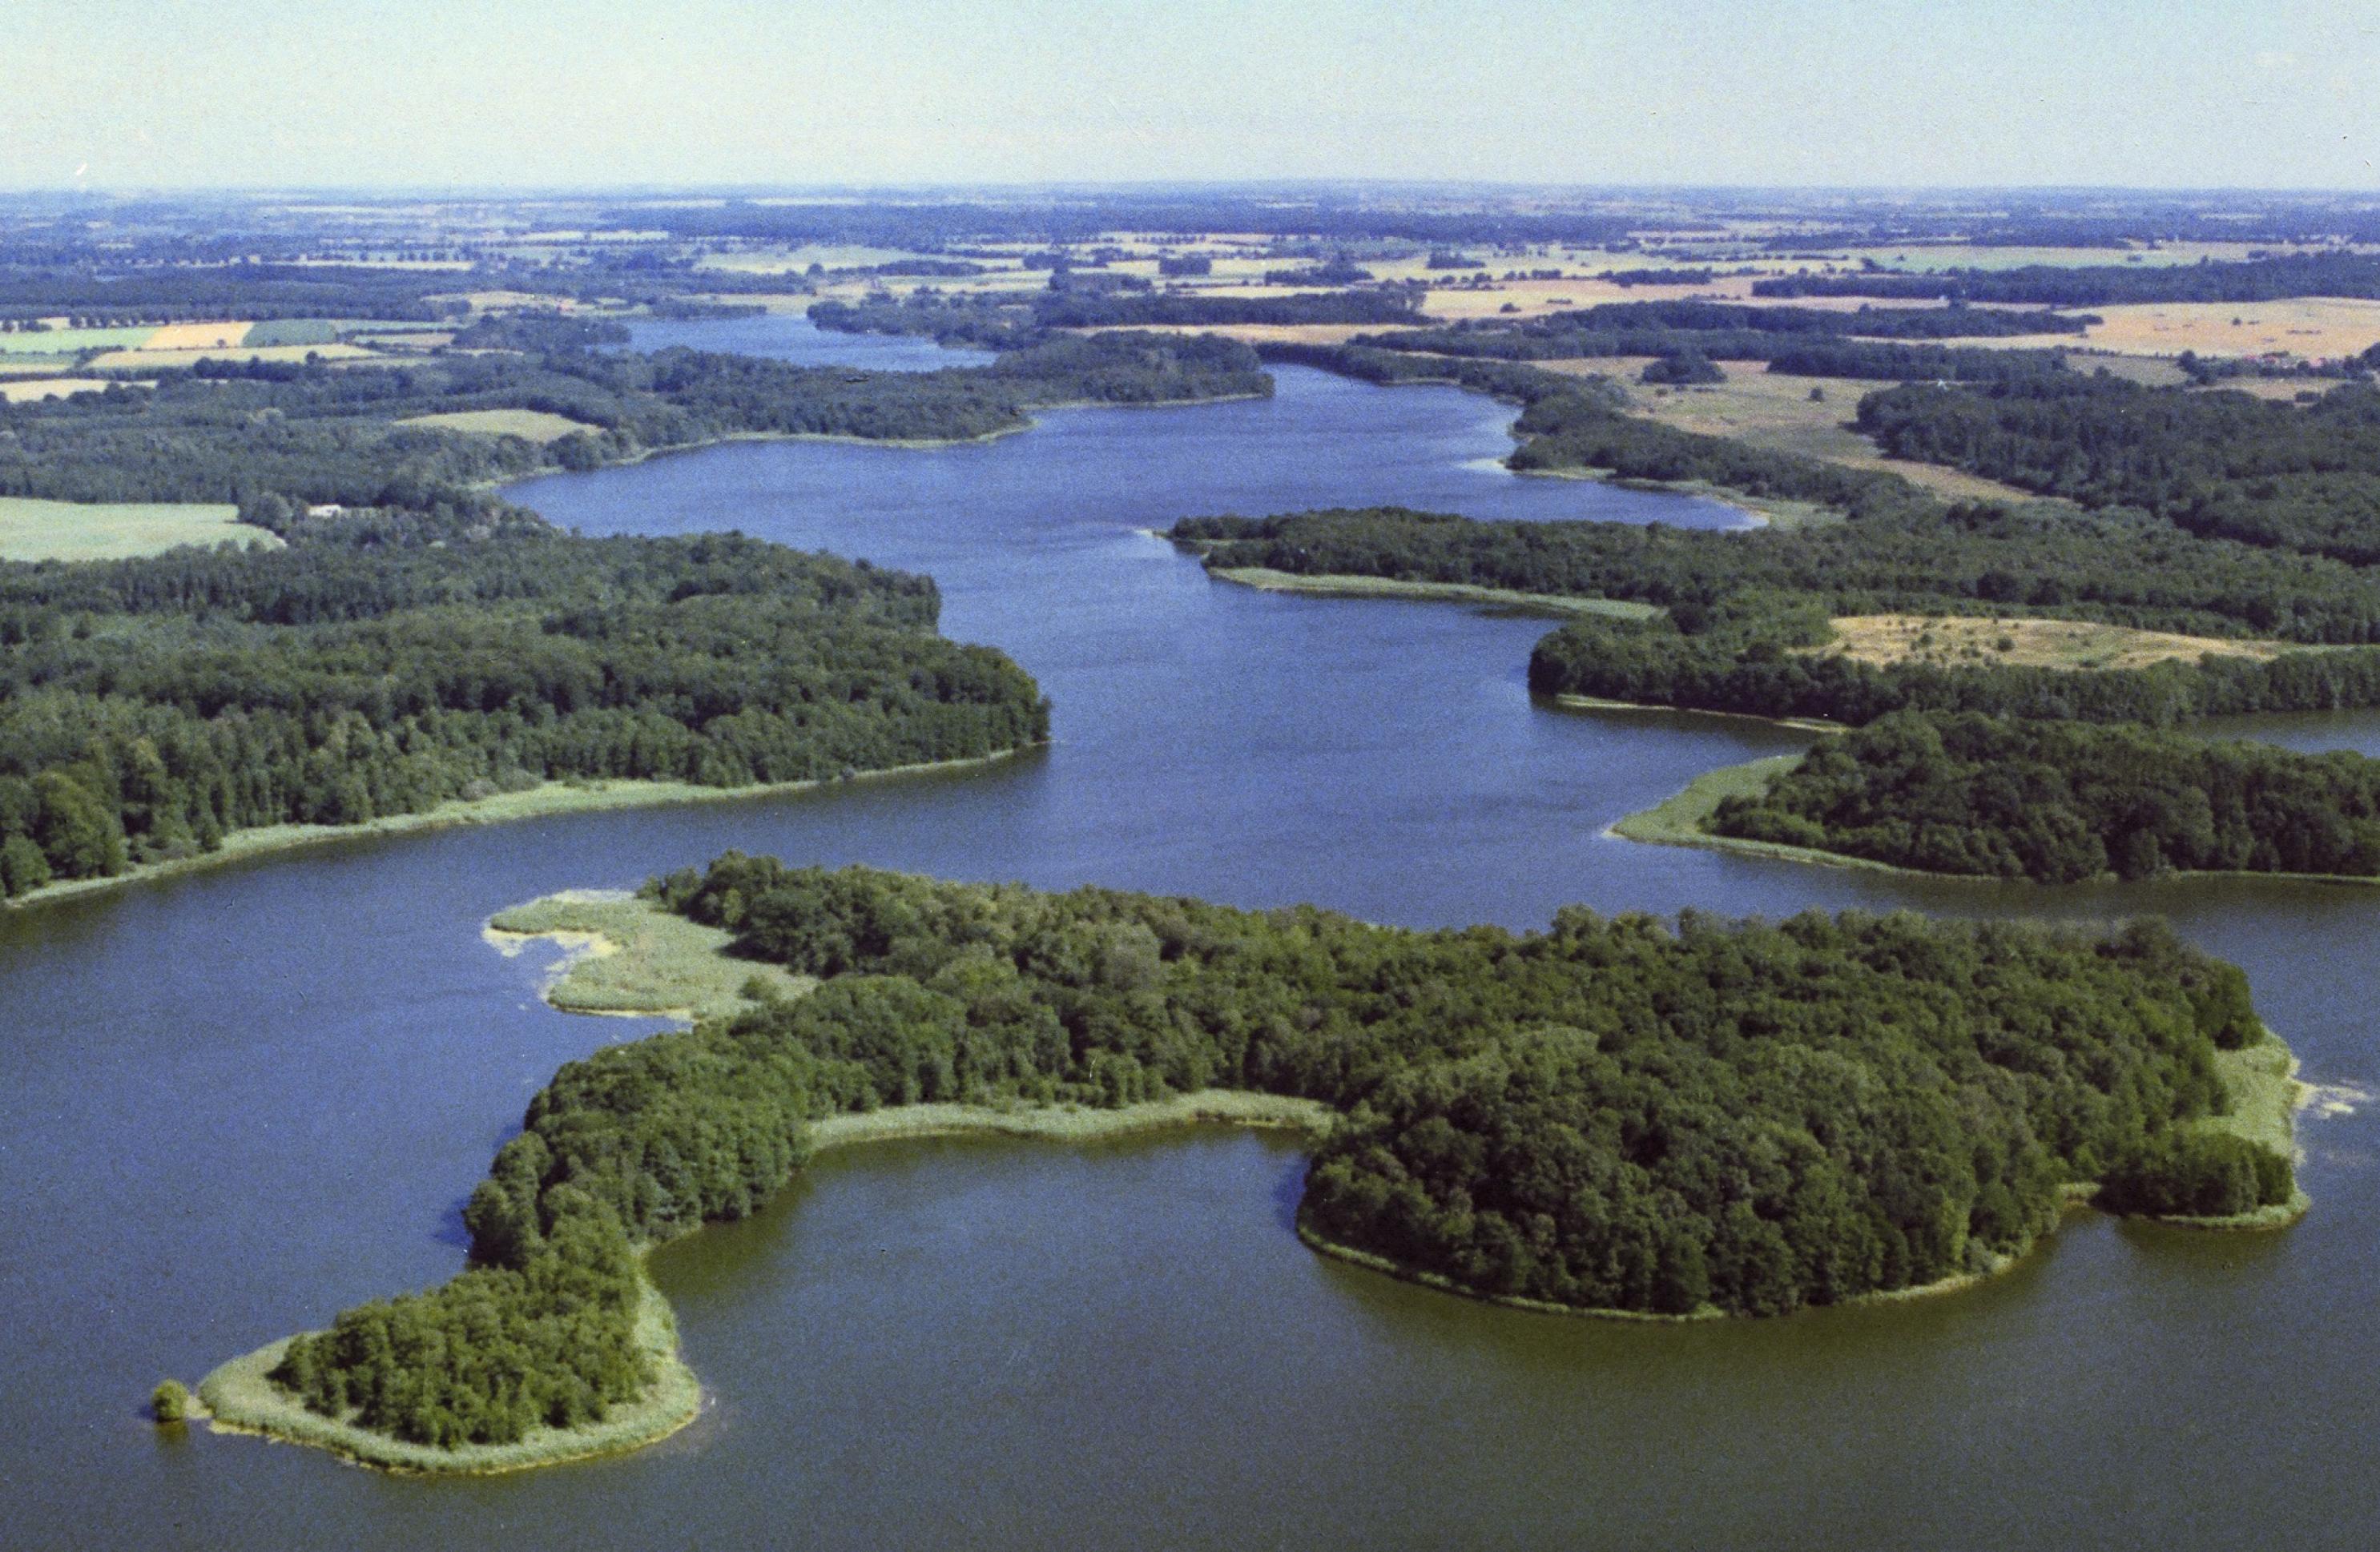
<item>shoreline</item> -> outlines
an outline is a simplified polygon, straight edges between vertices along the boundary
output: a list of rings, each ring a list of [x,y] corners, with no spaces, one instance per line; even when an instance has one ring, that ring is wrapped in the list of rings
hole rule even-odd
[[[1561,618],[1588,614],[1633,619],[1650,618],[1661,612],[1653,606],[1588,596],[1534,594],[1478,585],[1379,578],[1353,574],[1293,574],[1262,567],[1208,568],[1206,575],[1214,579],[1259,591],[1319,597],[1383,599],[1419,601],[1465,603]]]
[[[1593,482],[1622,489],[1704,500],[1733,511],[1744,520],[1734,529],[1722,531],[1749,532],[1774,527],[1783,529],[1826,520],[1803,513],[1785,511],[1772,512],[1752,504],[1755,498],[1699,480],[1667,481],[1628,477],[1585,466],[1515,468],[1507,462],[1505,466],[1514,476]]]
[[[1548,697],[1563,708],[1579,710],[1658,713],[1747,721],[1784,729],[1829,734],[1849,731],[1848,725],[1822,719],[1778,717],[1758,713],[1625,701],[1569,692],[1554,692]]]
[[[614,1407],[606,1421],[573,1429],[537,1428],[514,1444],[461,1446],[451,1449],[407,1441],[313,1413],[265,1377],[294,1337],[285,1337],[227,1361],[210,1372],[195,1388],[210,1431],[322,1449],[348,1464],[401,1475],[483,1477],[624,1453],[669,1438],[697,1420],[706,1400],[698,1378],[680,1354],[674,1311],[648,1277],[640,1276],[640,1302],[636,1319],[637,1341],[654,1361],[655,1377],[643,1398]]]
[[[844,432],[729,431],[696,441],[640,448],[631,455],[608,459],[591,469],[577,470],[550,467],[472,482],[472,488],[500,491],[505,487],[564,475],[631,467],[655,459],[693,454],[738,443],[815,443],[916,451],[932,451],[983,445],[1038,429],[1034,412],[1084,409],[1163,409],[1267,399],[1270,394],[1248,393],[1149,401],[1072,400],[1026,406],[1026,415],[1016,423],[965,437],[875,438]],[[936,370],[976,369],[946,368]]]
[[[621,808],[772,797],[867,781],[930,774],[999,763],[1048,746],[1046,741],[985,755],[855,772],[851,775],[725,788],[625,778],[546,782],[532,788],[476,800],[453,799],[419,813],[386,816],[354,825],[285,824],[234,831],[217,851],[163,862],[132,866],[117,875],[55,882],[0,903],[0,911],[33,908],[64,900],[199,872],[241,861],[331,843],[467,826],[497,824]]]
[[[1317,1101],[1245,1090],[1210,1088],[1109,1109],[1038,1105],[1012,1109],[950,1103],[925,1103],[841,1114],[808,1123],[812,1156],[880,1143],[949,1136],[981,1135],[1082,1144],[1153,1132],[1208,1125],[1295,1131],[1313,1137],[1328,1132],[1338,1121],[1340,1113]]]
[[[698,1419],[706,1400],[698,1377],[682,1357],[674,1310],[650,1276],[652,1244],[642,1248],[637,1340],[655,1363],[655,1379],[643,1397],[620,1406],[603,1422],[572,1429],[538,1428],[516,1443],[442,1448],[402,1440],[312,1412],[265,1377],[295,1336],[278,1339],[218,1364],[193,1390],[210,1431],[322,1449],[348,1464],[403,1476],[491,1476],[630,1452],[674,1436]],[[1135,1134],[1207,1125],[1296,1131],[1314,1137],[1335,1122],[1337,1113],[1316,1101],[1236,1090],[1209,1089],[1106,1110],[1042,1106],[1006,1110],[981,1106],[926,1104],[845,1114],[807,1123],[811,1156],[879,1143],[980,1134],[1083,1145]]]
[[[468,1446],[451,1450],[401,1441],[312,1413],[264,1378],[292,1338],[283,1338],[218,1365],[194,1389],[210,1429],[324,1449],[348,1463],[400,1475],[491,1475],[625,1453],[673,1436],[695,1421],[703,1410],[704,1391],[679,1352],[674,1311],[650,1276],[649,1260],[659,1244],[645,1246],[637,1339],[653,1357],[657,1377],[648,1393],[603,1423],[572,1430],[541,1429],[511,1445]],[[1206,1125],[1296,1131],[1314,1140],[1336,1124],[1340,1114],[1318,1101],[1239,1090],[1208,1089],[1111,1109],[1040,1106],[1007,1109],[961,1104],[922,1104],[833,1116],[808,1123],[808,1158],[874,1144],[974,1134],[1083,1146],[1126,1136]],[[1436,1291],[1528,1313],[1645,1324],[1679,1324],[1771,1318],[1710,1307],[1677,1315],[1570,1304],[1476,1290],[1451,1278],[1329,1239],[1313,1229],[1299,1211],[1295,1237],[1316,1254]],[[1905,1288],[1876,1291],[1789,1314],[1905,1302],[1959,1292],[2019,1267],[2073,1214],[2091,1209],[2095,1182],[2071,1182],[2062,1188],[2060,1211],[2022,1253],[1995,1255],[1990,1266]],[[2289,1204],[2228,1218],[2115,1218],[2201,1231],[2269,1231],[2289,1227],[2310,1210],[2311,1199],[2300,1189]],[[2294,1117],[2315,1092],[2296,1078],[2298,1060],[2269,1030],[2265,1044],[2277,1049],[2277,1085],[2265,1089],[2283,1105],[2273,1117],[2294,1137]],[[2235,1114],[2198,1124],[2227,1125],[2253,1139],[2255,1093],[2235,1090]],[[2261,1046],[2237,1054],[2229,1082],[2252,1084]]]
[[[2273,1232],[2292,1227],[2311,1211],[2313,1200],[2301,1186],[2286,1203],[2226,1216],[2133,1215],[2107,1212],[2096,1206],[2097,1182],[2070,1182],[2061,1187],[2058,1212],[2021,1253],[1994,1255],[1992,1264],[1983,1269],[1959,1272],[1930,1282],[1861,1293],[1826,1304],[1803,1305],[1788,1316],[1910,1302],[1955,1294],[2009,1273],[2025,1265],[2070,1218],[2085,1213],[2100,1213],[2119,1223],[2138,1223],[2197,1232],[2231,1233]],[[1571,1304],[1477,1290],[1451,1277],[1331,1240],[1311,1228],[1301,1206],[1294,1228],[1299,1241],[1319,1255],[1437,1291],[1501,1307],[1569,1318],[1671,1325],[1772,1319],[1779,1316],[1733,1313],[1707,1305],[1692,1312],[1670,1314]],[[2231,1114],[2180,1124],[2226,1131],[2269,1147],[2274,1139],[2258,1136],[2258,1103],[2279,1108],[2261,1119],[2284,1130],[2292,1158],[2302,1157],[2295,1143],[2296,1115],[2313,1099],[2316,1090],[2298,1078],[2299,1059],[2268,1027],[2261,1043],[2242,1050],[2218,1052],[2235,1107]],[[2259,1078],[2259,1060],[2275,1069]]]

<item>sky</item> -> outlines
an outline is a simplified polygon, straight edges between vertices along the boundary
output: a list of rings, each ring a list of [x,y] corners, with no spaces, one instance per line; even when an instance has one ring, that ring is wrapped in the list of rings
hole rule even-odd
[[[970,184],[1302,179],[1473,179],[1530,184],[1943,187],[2020,185],[2380,189],[2380,0],[7,0],[6,87],[0,87],[0,188],[411,188]]]

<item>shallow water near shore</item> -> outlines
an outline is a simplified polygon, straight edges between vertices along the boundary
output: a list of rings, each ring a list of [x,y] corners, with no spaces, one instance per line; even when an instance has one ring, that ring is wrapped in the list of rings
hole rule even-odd
[[[742,444],[516,487],[515,497],[588,532],[735,528],[936,574],[949,635],[1011,651],[1055,699],[1057,744],[1006,765],[795,794],[346,843],[0,916],[0,971],[12,1082],[0,1091],[0,1307],[11,1317],[0,1503],[9,1546],[440,1547],[503,1539],[531,1546],[2362,1546],[2380,1506],[2375,1137],[2367,1108],[2303,1123],[2313,1216],[2278,1236],[2202,1235],[2080,1217],[2016,1272],[1956,1296],[1765,1322],[1615,1327],[1488,1308],[1314,1256],[1289,1231],[1303,1164],[1287,1138],[1215,1130],[1068,1146],[967,1138],[888,1143],[831,1154],[763,1215],[668,1246],[653,1262],[713,1404],[686,1434],[628,1458],[462,1483],[387,1478],[257,1440],[157,1432],[140,1414],[147,1390],[370,1298],[442,1280],[461,1263],[460,1205],[530,1095],[572,1056],[658,1025],[559,1015],[536,999],[549,955],[498,956],[479,937],[492,911],[563,888],[620,886],[728,848],[1059,887],[1091,881],[1261,905],[1308,899],[1380,922],[1542,924],[1559,904],[1779,915],[1818,905],[2093,919],[2152,909],[2252,972],[2260,1009],[2320,1083],[2372,1088],[2380,907],[2368,891],[2240,879],[2037,891],[1852,873],[1606,839],[1602,830],[1714,766],[1803,747],[1808,735],[1718,718],[1566,710],[1531,701],[1522,668],[1545,623],[1435,604],[1271,595],[1220,584],[1143,531],[1192,514],[1390,501],[1490,515],[1735,524],[1718,504],[1500,471],[1511,409],[1444,388],[1387,390],[1284,370],[1276,400],[1177,409],[1060,412],[999,443],[924,453],[809,443]],[[2271,723],[2291,746],[2380,749],[2380,716]]]

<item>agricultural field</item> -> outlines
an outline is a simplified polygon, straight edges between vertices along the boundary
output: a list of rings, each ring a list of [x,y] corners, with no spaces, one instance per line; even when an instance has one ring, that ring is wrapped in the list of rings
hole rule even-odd
[[[231,504],[79,503],[0,496],[0,561],[119,559],[157,553],[184,545],[212,545],[246,541],[278,548],[281,541],[266,530],[237,523],[237,509]]]
[[[341,325],[335,321],[320,319],[287,319],[259,321],[249,327],[237,343],[250,346],[315,346],[335,343],[340,337]],[[152,348],[164,347],[164,341],[152,339],[149,344]]]
[[[128,348],[109,351],[93,358],[88,365],[96,370],[164,370],[190,367],[205,359],[300,362],[311,358],[333,362],[358,362],[382,359],[361,346],[345,344],[329,344],[318,346],[237,346],[226,348],[184,349]]]
[[[175,323],[159,326],[137,347],[150,350],[169,351],[232,348],[247,343],[249,333],[256,325],[245,321]]]
[[[830,269],[876,266],[926,256],[897,249],[852,245],[809,245],[792,248],[770,248],[705,253],[698,261],[698,268],[720,270],[738,273],[800,273],[815,263]]]
[[[130,348],[144,344],[156,331],[155,324],[126,328],[79,329],[54,328],[42,331],[0,333],[0,354],[71,355],[84,350]]]
[[[124,383],[124,380],[80,377],[26,377],[22,378],[0,378],[0,401],[12,404],[70,396],[75,393],[103,391],[108,387]],[[153,387],[153,382],[142,382],[124,385]]]
[[[2089,327],[2082,342],[2092,347],[2139,356],[2172,358],[2188,349],[2201,356],[2234,358],[2280,353],[2312,360],[2356,355],[2380,342],[2380,300],[2313,297],[2252,303],[2152,303],[2107,306],[2083,309],[2104,320]],[[1960,342],[2005,348],[2075,345],[2072,335],[2040,335]]]
[[[1812,457],[1852,467],[1896,473],[1947,499],[1956,501],[1996,500],[2028,502],[2039,499],[2017,488],[1947,467],[1887,458],[1848,424],[1863,395],[1893,383],[1770,373],[1761,362],[1721,362],[1728,380],[1722,384],[1663,391],[1633,382],[1650,357],[1545,361],[1537,366],[1579,376],[1609,376],[1629,386],[1632,412],[1684,430],[1730,438],[1759,449]]]
[[[1999,271],[2034,266],[2079,267],[2126,264],[2145,268],[2193,265],[2203,261],[2231,263],[2248,259],[2252,254],[2303,251],[2279,243],[2174,242],[2152,249],[2118,247],[1977,247],[1955,244],[1898,248],[1853,248],[1842,250],[1850,268],[1868,260],[1890,269],[1929,273],[1951,270]]]
[[[599,429],[565,416],[541,411],[508,408],[440,413],[402,419],[398,424],[483,435],[517,437],[541,444],[548,443],[579,431]]]
[[[2194,661],[2206,655],[2268,661],[2294,649],[2284,642],[2194,637],[2085,622],[2047,619],[1883,614],[1833,618],[1834,640],[1823,646],[1797,649],[1809,656],[1837,656],[1880,667],[1917,661],[1949,666],[1983,661],[2006,666],[2077,670],[2140,669],[2168,661]]]

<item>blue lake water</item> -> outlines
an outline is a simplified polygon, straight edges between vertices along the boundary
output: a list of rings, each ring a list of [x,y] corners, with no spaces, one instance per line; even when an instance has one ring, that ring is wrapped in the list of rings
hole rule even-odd
[[[2310,1219],[2278,1237],[2199,1236],[2081,1218],[2019,1272],[1962,1296],[1766,1322],[1649,1329],[1495,1311],[1311,1257],[1288,1232],[1300,1161],[1281,1142],[1222,1132],[1090,1147],[937,1141],[832,1155],[764,1215],[671,1246],[655,1262],[714,1405],[686,1435],[629,1459],[458,1484],[388,1478],[251,1439],[161,1437],[140,1416],[146,1390],[365,1299],[443,1279],[461,1261],[457,1208],[531,1093],[571,1056],[653,1025],[556,1015],[535,999],[546,955],[502,959],[478,938],[491,911],[563,887],[624,884],[731,848],[1056,887],[1089,881],[1260,905],[1308,899],[1383,922],[1541,924],[1559,904],[1780,915],[1813,906],[2095,917],[2154,909],[2252,973],[2260,1007],[2324,1083],[2370,1083],[2380,903],[2365,891],[2240,879],[2046,891],[1829,870],[1618,842],[1604,828],[1714,765],[1800,746],[1799,737],[1745,721],[1564,711],[1530,699],[1522,669],[1543,623],[1433,604],[1275,597],[1220,584],[1146,531],[1188,514],[1395,502],[1483,515],[1734,524],[1717,504],[1502,472],[1509,409],[1443,388],[1384,389],[1285,370],[1275,400],[1178,409],[1056,412],[1027,434],[931,453],[807,443],[740,444],[515,487],[514,497],[590,532],[735,528],[935,574],[949,635],[1006,649],[1055,699],[1056,745],[1003,767],[815,793],[341,843],[0,917],[0,986],[12,1081],[0,1091],[0,1302],[12,1331],[0,1430],[0,1541],[11,1546],[2364,1546],[2380,1500],[2374,1425],[2374,1136],[2367,1111],[2308,1123]],[[2286,743],[2380,751],[2380,717],[2279,723]]]

